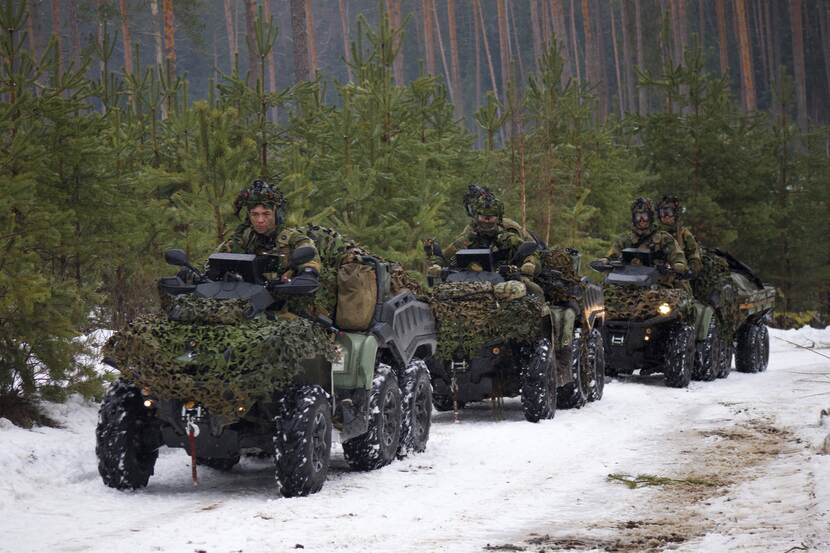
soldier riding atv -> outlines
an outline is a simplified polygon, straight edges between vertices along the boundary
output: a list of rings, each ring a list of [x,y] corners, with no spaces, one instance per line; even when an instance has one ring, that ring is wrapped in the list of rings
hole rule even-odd
[[[165,255],[168,262],[182,268],[178,276],[160,279],[159,287],[164,313],[138,319],[112,337],[103,350],[108,362],[122,372],[101,405],[96,444],[99,471],[106,486],[130,490],[148,485],[161,445],[184,449],[192,456],[194,481],[197,463],[223,471],[232,468],[246,449],[274,455],[277,481],[286,497],[319,492],[328,472],[332,429],[338,429],[346,458],[353,469],[376,469],[411,451],[423,451],[430,433],[431,389],[425,361],[436,349],[435,328],[431,310],[409,290],[397,288],[390,276],[390,264],[369,255],[351,253],[335,272],[338,283],[335,323],[310,304],[320,284],[308,265],[320,262],[314,242],[297,230],[255,226],[240,228],[241,243],[256,243],[255,253],[218,252],[210,256],[205,274],[190,265],[184,253],[174,249]],[[255,210],[264,207],[274,216],[273,190],[260,184],[247,190],[252,224]],[[290,246],[287,256],[273,249],[285,236]],[[360,291],[358,307],[349,298]]]

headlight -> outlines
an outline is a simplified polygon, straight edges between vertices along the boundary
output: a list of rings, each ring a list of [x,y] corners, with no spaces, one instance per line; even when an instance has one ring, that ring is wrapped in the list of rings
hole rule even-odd
[[[667,303],[664,302],[659,305],[657,309],[658,313],[663,316],[666,316],[670,314],[672,310],[671,306]]]

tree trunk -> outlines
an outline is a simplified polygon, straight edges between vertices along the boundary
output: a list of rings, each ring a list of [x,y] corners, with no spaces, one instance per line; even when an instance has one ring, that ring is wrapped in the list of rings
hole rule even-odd
[[[77,0],[69,0],[68,4],[69,10],[70,35],[71,41],[71,55],[70,59],[73,61],[75,69],[79,68],[81,64],[81,46],[79,26],[79,18]],[[130,58],[130,70],[127,74],[131,74],[131,55]],[[125,69],[126,67],[126,55],[125,57]],[[128,28],[125,32],[129,33]]]
[[[450,68],[447,62],[440,24],[436,7],[434,1],[432,4],[434,29],[438,44],[444,74],[449,92],[450,101],[454,106],[456,110],[458,108],[455,105],[455,93],[452,84],[452,79],[450,73]]]
[[[617,42],[616,19],[614,6],[612,3],[610,7],[612,38],[612,42],[615,67],[615,73],[616,77],[619,112],[621,118],[625,115],[624,92],[621,75],[620,60]]]
[[[393,62],[393,74],[396,85],[400,86],[404,86],[403,41],[400,34],[395,45],[397,49],[397,54]],[[385,3],[389,22],[391,29],[399,29],[401,25],[400,9],[402,0],[386,0]],[[348,21],[348,12],[341,7],[341,11],[346,14],[346,21]],[[341,6],[345,0],[340,0]]]
[[[764,2],[762,8],[764,25],[766,30],[765,41],[763,45],[767,52],[767,56],[769,67],[768,80],[771,88],[774,92],[777,88],[778,70],[778,63],[776,60],[776,50],[774,46],[775,29],[773,28],[769,2]],[[771,102],[771,105],[774,112],[775,102]]]
[[[576,0],[570,0],[570,10],[571,32],[571,38],[572,42],[574,65],[577,82],[582,82],[582,76],[578,41],[576,27],[576,21],[575,4]]]
[[[461,92],[461,84],[459,58],[456,15],[455,10],[455,0],[447,0],[447,6],[448,22],[450,43],[452,87],[454,94],[454,101],[456,117],[462,117],[464,113],[464,104]]]
[[[684,53],[688,45],[688,27],[685,0],[670,0],[670,7],[673,41],[673,53],[675,65],[683,62]]]
[[[540,25],[541,35],[541,46],[543,50],[547,50],[549,46],[551,37],[553,33],[549,9],[548,10],[547,0],[540,0],[541,4],[541,10],[538,15],[541,19]]]
[[[38,59],[37,38],[35,32],[36,27],[35,22],[37,15],[36,7],[30,2],[27,6],[27,29],[29,49],[34,60]]]
[[[821,37],[820,42],[822,45],[828,98],[830,98],[830,4],[822,3],[817,6]]]
[[[645,60],[643,40],[642,27],[641,0],[635,0],[635,22],[636,32],[637,54],[637,65],[640,71],[645,71]],[[643,116],[647,115],[648,109],[648,104],[647,91],[646,87],[638,86],[638,105],[639,115]]]
[[[716,0],[716,11],[718,28],[719,50],[720,69],[723,75],[728,75],[730,71],[729,64],[728,46],[727,25],[727,16],[725,4],[725,0]]]
[[[740,54],[742,91],[744,108],[750,112],[756,110],[756,99],[754,82],[753,67],[751,55],[751,45],[749,35],[749,28],[745,0],[735,0],[734,6],[738,27],[739,50]]]
[[[560,53],[564,61],[563,73],[563,77],[565,81],[569,80],[574,74],[573,63],[568,40],[567,25],[564,12],[563,0],[550,0],[551,16],[553,29],[556,36]]]
[[[264,86],[264,76],[258,76],[258,66],[259,58],[257,54],[256,36],[255,31],[257,12],[256,0],[245,0],[244,6],[245,10],[246,38],[246,42],[248,57],[248,66],[246,76],[246,82],[249,87],[254,88],[258,79],[261,78]]]
[[[518,84],[525,82],[525,75],[526,75],[519,38],[514,7],[514,3],[507,3],[513,50],[514,55],[513,59],[517,60],[519,72],[519,80]]]
[[[422,0],[422,14],[424,39],[425,55],[426,70],[429,75],[436,75],[436,64],[434,44],[433,18],[433,6],[434,0]]]
[[[176,58],[174,26],[173,0],[163,0],[164,32],[165,60],[166,60],[168,75],[173,78],[176,74]]]
[[[267,62],[269,82],[268,91],[273,92],[277,91],[275,56],[276,40],[267,57]],[[267,25],[271,25],[273,20],[271,11],[270,0],[264,0],[263,5],[263,16]]]
[[[230,70],[233,70],[236,60],[236,44],[235,31],[232,8],[231,5],[232,0],[224,0],[224,11],[227,35],[228,42],[229,64]]]
[[[592,21],[590,10],[590,0],[581,0],[582,16],[584,39],[584,43],[586,79],[592,86],[596,86],[598,83],[597,69],[595,60],[597,52],[593,35]]]
[[[789,4],[792,40],[792,46],[797,112],[797,120],[798,126],[802,131],[806,131],[808,122],[807,111],[806,88],[806,76],[804,52],[804,37],[803,33],[802,0],[790,0]]]
[[[539,61],[542,55],[542,50],[541,23],[539,19],[538,0],[530,0],[530,13],[531,25],[532,41],[534,57],[534,67],[538,67]],[[544,0],[542,0],[543,4],[544,9]]]
[[[319,68],[316,41],[316,37],[314,27],[314,18],[313,13],[312,0],[305,0],[305,8],[307,31],[307,40],[309,51],[310,71],[312,77],[315,76]]]
[[[344,52],[344,56],[349,82],[353,81],[353,77],[351,65],[351,53],[349,35],[349,19],[345,0],[338,0],[338,4]],[[398,81],[397,68],[398,57],[394,61],[395,67],[395,76],[396,84],[400,85],[402,84]],[[389,15],[390,23],[394,28],[392,9],[387,8],[387,12]],[[387,6],[390,6],[392,0],[387,0]]]
[[[587,7],[591,15],[586,19],[587,27],[592,29],[591,40],[592,55],[586,59],[591,59],[593,65],[594,81],[598,95],[599,105],[598,114],[600,122],[605,122],[609,111],[609,97],[607,71],[607,65],[605,59],[605,39],[602,30],[602,20],[601,5],[595,0],[583,0],[583,8]],[[586,39],[586,50],[589,44]]]
[[[309,68],[310,66],[309,53],[307,42],[307,28],[305,8],[305,0],[290,0],[291,26],[292,30],[293,52],[295,75],[295,81],[300,82],[309,80],[310,76]]]
[[[476,72],[475,104],[474,109],[478,109],[481,105],[481,82],[482,78],[481,71],[481,57],[480,34],[481,34],[478,14],[476,0],[473,0],[473,26]],[[481,126],[475,125],[477,137],[477,144],[481,147]]]
[[[698,0],[698,44],[701,49],[705,50],[706,24],[706,13],[708,9],[708,0]]]
[[[502,86],[504,97],[504,101],[507,102],[507,97],[508,83],[511,79],[511,71],[510,67],[511,63],[509,30],[508,29],[506,8],[504,0],[496,0],[498,31],[500,54],[501,74]]]
[[[59,75],[63,73],[63,59],[62,48],[61,25],[60,4],[60,0],[51,0],[51,35],[54,39],[56,43],[56,47],[58,58],[57,70]]]
[[[635,83],[634,74],[632,70],[631,40],[629,29],[630,22],[627,2],[620,2],[621,14],[621,21],[623,45],[622,67],[625,86],[627,105],[627,110],[632,113],[636,112]]]
[[[122,42],[124,53],[124,70],[126,75],[131,76],[133,72],[132,46],[129,25],[129,17],[127,9],[126,0],[119,0],[119,11],[121,20]],[[72,4],[74,5],[76,1],[72,0]]]
[[[478,14],[479,26],[484,47],[489,70],[492,90],[497,98],[499,98],[499,93],[495,76],[494,68],[487,35],[483,14],[481,7],[480,0],[473,0],[474,11]]]

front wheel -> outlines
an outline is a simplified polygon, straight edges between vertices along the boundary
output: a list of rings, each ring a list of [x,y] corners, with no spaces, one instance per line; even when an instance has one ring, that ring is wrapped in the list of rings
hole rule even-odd
[[[585,361],[589,368],[592,375],[592,379],[589,386],[588,401],[598,401],[602,399],[604,393],[605,377],[605,356],[604,343],[602,335],[598,329],[594,328],[590,333],[586,344],[585,357]]]
[[[275,452],[276,477],[281,486],[281,492],[285,497],[304,496],[318,492],[323,486],[327,476],[330,458],[332,425],[331,408],[328,394],[319,385],[308,385],[299,387],[283,399],[283,413],[275,419],[276,429],[274,438]]]
[[[110,387],[99,411],[99,420],[96,430],[96,455],[98,459],[98,469],[105,485],[118,489],[134,489],[146,486],[150,477],[153,473],[161,440],[160,434],[149,411],[143,404],[143,399],[139,389],[123,380],[117,380]]]
[[[557,352],[557,362],[571,368],[572,381],[564,384],[557,390],[558,406],[565,409],[580,408],[589,401],[590,389],[594,378],[592,373],[593,367],[588,365],[585,353],[586,344],[579,331],[576,331],[570,345],[563,348],[561,352]]]
[[[430,430],[432,409],[432,388],[428,369],[424,361],[416,359],[411,362],[402,373],[400,385],[402,397],[401,435],[398,456],[404,456],[411,452],[423,452],[426,448]]]
[[[370,398],[368,431],[343,443],[344,456],[351,467],[357,470],[374,470],[387,465],[394,460],[400,443],[401,421],[401,394],[395,374],[388,365],[379,364],[374,377]]]
[[[718,375],[720,359],[720,330],[717,323],[716,317],[712,316],[709,323],[705,340],[696,344],[696,348],[694,368],[692,378],[695,380],[706,381],[708,382],[714,380]]]
[[[557,398],[556,394],[557,386],[556,373],[550,343],[547,339],[541,339],[535,346],[529,356],[525,357],[521,373],[522,378],[521,395],[521,400],[525,417],[527,421],[535,423],[543,419],[550,419],[554,417],[557,405]]]
[[[684,324],[678,324],[670,330],[666,341],[664,357],[664,377],[667,387],[684,388],[688,386],[690,382],[694,361],[695,348],[694,337],[694,327]]]
[[[727,341],[722,341],[720,350],[718,368],[717,378],[727,378],[731,371],[734,347],[730,339]]]
[[[737,340],[737,347],[735,355],[735,360],[736,370],[741,372],[752,373],[762,372],[767,369],[769,357],[769,337],[766,325],[759,321],[742,325],[738,331]]]

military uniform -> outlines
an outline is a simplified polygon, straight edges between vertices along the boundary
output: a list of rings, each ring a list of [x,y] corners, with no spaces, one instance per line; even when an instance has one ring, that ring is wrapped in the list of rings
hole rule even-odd
[[[659,229],[673,236],[678,244],[682,249],[686,258],[688,267],[694,274],[698,274],[702,269],[702,257],[700,247],[693,234],[688,228],[678,224],[672,225],[666,225],[661,222],[657,225]]]
[[[490,248],[498,265],[509,264],[517,249],[522,243],[535,240],[514,221],[504,217],[498,225],[495,232],[486,235],[478,231],[475,227],[475,223],[468,225],[461,234],[443,250],[443,257],[433,256],[433,262],[443,265],[449,264],[456,253],[461,249],[474,248]],[[529,263],[533,264],[533,276],[538,275],[541,271],[541,260],[539,254],[535,252],[521,261],[522,264]]]
[[[298,269],[311,268],[319,273],[321,266],[319,254],[316,250],[314,241],[298,229],[292,228],[275,229],[266,234],[261,234],[255,231],[250,223],[246,222],[239,225],[232,236],[217,248],[216,252],[235,253],[244,253],[260,255],[274,255],[279,257],[281,272],[288,268],[288,259],[293,251],[300,247],[310,247],[315,249],[315,257],[310,261],[301,265]]]
[[[632,230],[626,232],[617,237],[609,250],[608,257],[622,257],[622,250],[628,248],[636,248],[641,251],[652,253],[655,260],[667,262],[674,273],[681,273],[687,271],[687,262],[683,251],[677,242],[670,234],[657,229],[656,225],[652,224],[644,233],[640,234]],[[677,287],[684,288],[688,287],[688,282],[675,280],[675,275],[671,273],[662,276],[660,280],[661,284],[671,287]]]

